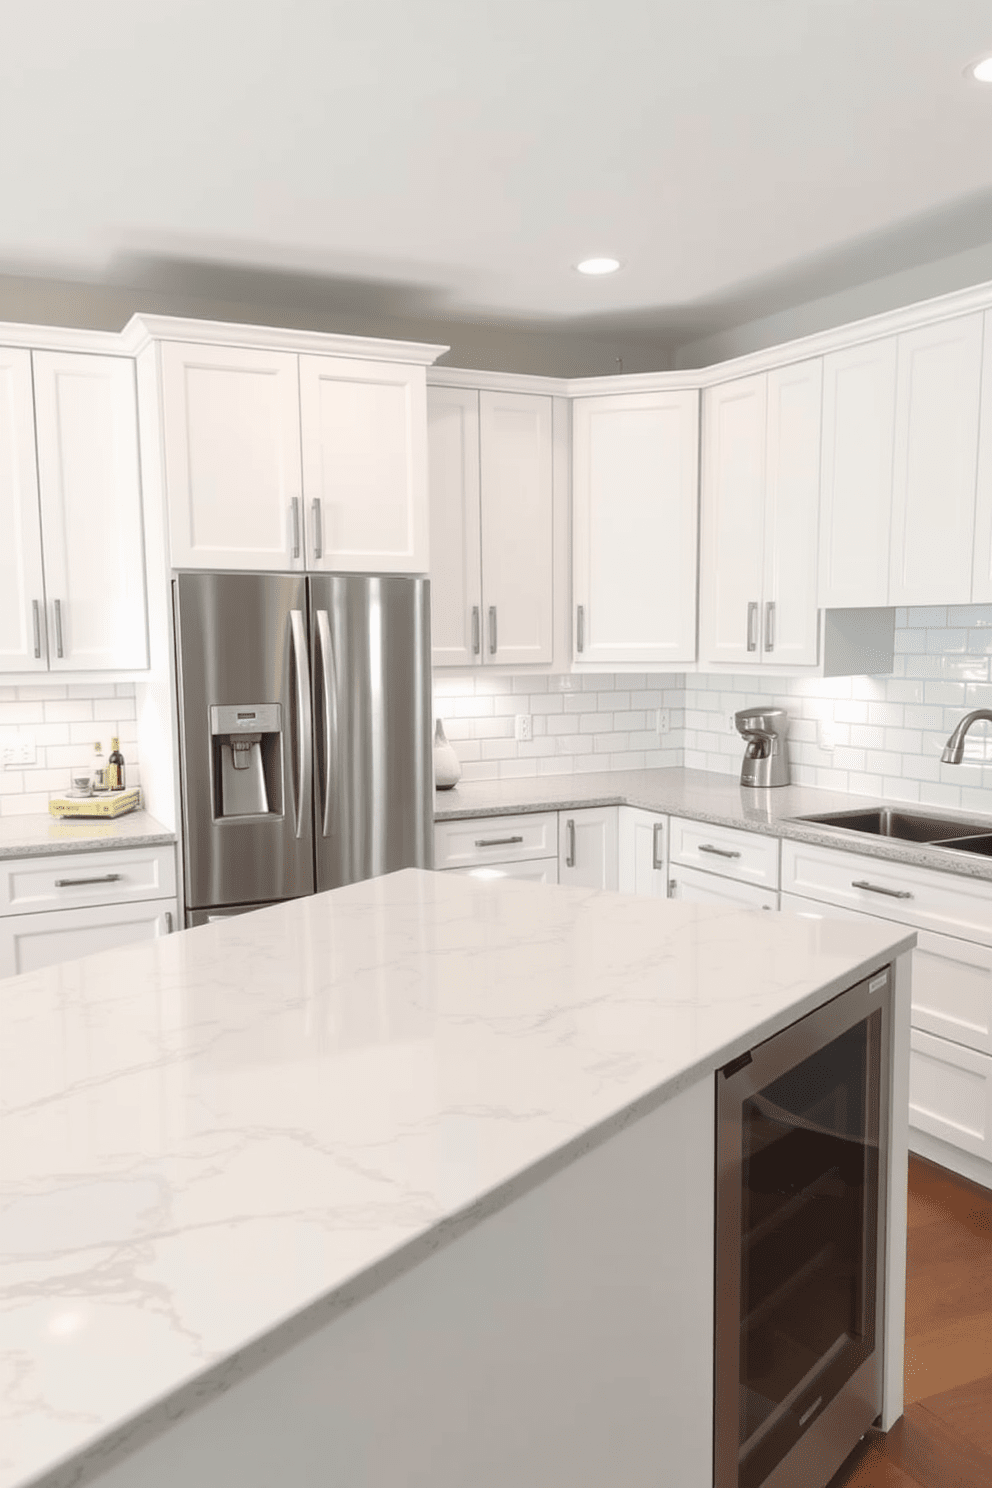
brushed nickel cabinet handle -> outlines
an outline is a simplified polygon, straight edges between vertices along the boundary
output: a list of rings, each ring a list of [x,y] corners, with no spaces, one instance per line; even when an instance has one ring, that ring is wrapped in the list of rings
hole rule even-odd
[[[164,915],[166,929],[166,933],[169,934],[173,933],[173,917],[172,913],[167,911]]]
[[[739,859],[742,855],[741,851],[723,849],[713,845],[707,844],[701,844],[698,849],[699,852],[720,856],[729,859]]]
[[[35,658],[40,658],[41,654],[40,619],[40,608],[38,600],[33,600],[32,605],[34,652]]]
[[[312,503],[313,536],[314,556],[316,560],[322,558],[323,539],[321,505],[320,498],[315,498]]]
[[[576,629],[576,647],[578,653],[582,653],[585,648],[585,609],[584,605],[577,606]]]
[[[903,890],[896,890],[883,886],[874,884],[866,880],[851,881],[853,887],[898,899],[911,899],[915,896],[911,891]]]
[[[664,826],[663,822],[657,822],[653,828],[653,852],[652,865],[655,870],[659,870],[663,868],[663,853],[662,842]]]
[[[676,879],[669,879],[667,883],[667,899],[673,899],[676,897],[678,882]]]
[[[524,839],[522,835],[512,835],[507,837],[486,839],[476,839],[475,846],[479,848],[509,845],[523,844]]]
[[[566,867],[574,867],[576,862],[576,838],[575,823],[573,819],[568,819],[566,823],[567,842]]]
[[[749,653],[757,650],[757,635],[758,603],[754,601],[747,604],[747,639],[746,648]]]
[[[480,611],[479,606],[473,606],[471,614],[472,640],[472,655],[479,656],[481,649],[481,634]]]
[[[300,524],[299,499],[294,497],[291,501],[292,542],[291,557],[297,560],[300,556]]]
[[[768,601],[766,604],[765,627],[765,639],[764,648],[766,652],[772,652],[774,648],[775,601]]]
[[[495,655],[497,651],[497,612],[495,606],[490,606],[488,611],[489,625],[489,650],[491,655]]]
[[[54,610],[56,634],[56,646],[58,658],[64,658],[63,632],[62,627],[61,602],[60,599],[54,599]]]
[[[124,878],[122,873],[109,873],[98,876],[92,876],[73,879],[55,879],[54,884],[56,888],[71,887],[117,882]]]

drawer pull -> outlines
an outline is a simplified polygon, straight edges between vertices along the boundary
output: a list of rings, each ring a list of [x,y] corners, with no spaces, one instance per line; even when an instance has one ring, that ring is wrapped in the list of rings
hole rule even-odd
[[[523,835],[514,835],[500,838],[476,839],[475,846],[479,848],[509,845],[522,844],[524,840]]]
[[[724,849],[710,844],[701,844],[698,849],[699,852],[720,856],[729,859],[739,859],[742,855],[741,851]]]
[[[851,881],[853,887],[898,899],[912,899],[914,896],[912,892],[907,890],[897,890],[874,884],[866,880]]]
[[[653,825],[653,841],[652,864],[653,869],[660,870],[664,868],[663,857],[663,839],[664,823],[658,822]]]
[[[120,873],[109,873],[104,875],[73,879],[55,879],[54,884],[56,888],[72,887],[115,882],[120,881],[124,875]]]

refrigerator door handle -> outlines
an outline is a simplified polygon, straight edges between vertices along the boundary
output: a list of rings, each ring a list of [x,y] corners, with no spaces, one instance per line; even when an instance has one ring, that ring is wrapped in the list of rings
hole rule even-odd
[[[291,638],[296,694],[296,733],[297,771],[295,809],[295,834],[298,839],[303,835],[303,810],[306,793],[305,784],[310,775],[312,764],[312,726],[310,700],[310,680],[307,641],[303,612],[295,609],[290,611]]]
[[[333,650],[328,610],[318,610],[316,614],[317,632],[320,654],[320,676],[322,691],[324,770],[323,790],[322,833],[325,838],[331,835],[332,757],[336,731],[336,716],[332,718],[332,710],[336,711],[336,699]]]

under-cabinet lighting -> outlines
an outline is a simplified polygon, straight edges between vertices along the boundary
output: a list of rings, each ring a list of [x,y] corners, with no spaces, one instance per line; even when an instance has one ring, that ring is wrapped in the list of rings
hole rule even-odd
[[[988,83],[992,83],[992,56],[983,59],[974,64],[970,64],[968,70],[973,78],[979,82]]]

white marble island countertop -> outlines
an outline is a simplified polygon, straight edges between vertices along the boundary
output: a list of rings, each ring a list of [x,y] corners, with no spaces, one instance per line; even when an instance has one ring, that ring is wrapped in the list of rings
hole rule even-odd
[[[0,1159],[5,1206],[0,1219],[0,1488],[61,1488],[97,1477],[102,1467],[450,1241],[701,1076],[803,1015],[913,943],[898,927],[757,913],[413,870],[21,977],[0,984]]]

